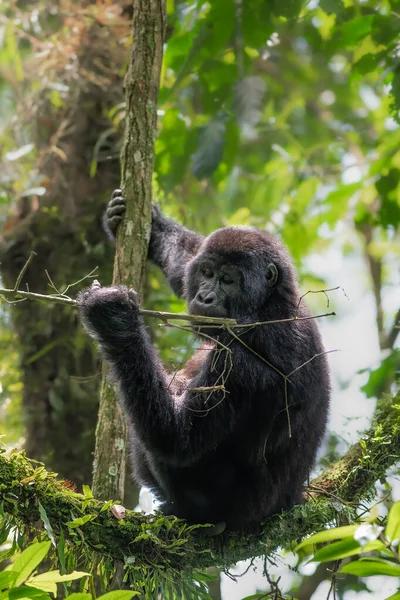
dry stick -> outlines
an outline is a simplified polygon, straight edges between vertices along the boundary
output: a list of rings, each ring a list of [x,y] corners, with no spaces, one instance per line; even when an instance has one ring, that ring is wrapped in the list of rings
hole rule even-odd
[[[340,289],[343,293],[345,297],[349,300],[349,298],[346,293],[343,287],[341,286],[337,286],[335,287],[326,289],[316,290],[309,290],[300,297],[299,302],[297,307],[298,309],[300,305],[304,298],[309,294],[316,294],[323,293],[325,296],[327,300],[327,308],[329,308],[330,302],[329,296],[328,296],[327,292],[336,291]]]
[[[89,278],[96,277],[97,266],[89,273],[79,280],[67,285],[63,292],[59,291],[47,270],[45,271],[51,288],[55,290],[56,294],[41,294],[18,289],[18,288],[26,271],[37,252],[31,251],[30,255],[20,271],[13,289],[4,288],[0,288],[0,298],[8,302],[16,301],[31,300],[45,301],[69,305],[76,306],[77,302],[65,294],[69,289]],[[335,312],[326,313],[304,317],[294,317],[283,319],[241,324],[234,319],[230,318],[222,318],[198,315],[191,315],[183,313],[174,313],[144,309],[140,309],[139,314],[146,317],[152,317],[161,319],[167,326],[169,320],[187,320],[193,323],[206,324],[216,328],[223,328],[229,330],[230,327],[241,328],[253,328],[256,326],[313,319],[330,316],[336,316]],[[302,299],[309,293],[324,293],[338,289],[344,289],[339,287],[323,290],[310,290],[303,295],[299,301],[299,306]],[[215,343],[215,339],[200,331],[198,332],[202,337],[210,339]],[[220,345],[224,347],[220,342],[216,342]]]
[[[146,309],[140,309],[139,314],[145,317],[160,318],[166,325],[171,320],[184,320],[192,322],[216,327],[225,328],[236,327],[234,328],[252,327],[277,323],[292,322],[319,318],[331,316],[336,316],[335,312],[326,313],[304,317],[295,317],[284,319],[241,324],[234,319],[230,318],[221,318],[198,315],[192,315],[184,313],[172,313],[164,311],[158,311]],[[77,305],[77,301],[63,294],[43,294],[17,289],[0,288],[0,297],[7,301],[36,300],[75,306]],[[72,287],[76,283],[67,286]]]
[[[150,317],[159,318],[167,324],[169,320],[186,320],[201,324],[208,324],[216,327],[231,326],[236,326],[238,325],[235,319],[228,318],[224,319],[213,317],[209,317],[198,315],[194,315],[174,313],[144,309],[140,309],[139,314],[146,317]],[[0,288],[0,297],[7,301],[18,300],[16,301],[27,300],[31,300],[44,301],[73,306],[77,306],[77,301],[67,296],[54,294],[43,294],[35,293],[23,290]]]
[[[16,280],[13,291],[16,292],[18,289],[24,275],[30,263],[36,254],[34,251],[31,251],[30,255],[26,262],[22,268]]]

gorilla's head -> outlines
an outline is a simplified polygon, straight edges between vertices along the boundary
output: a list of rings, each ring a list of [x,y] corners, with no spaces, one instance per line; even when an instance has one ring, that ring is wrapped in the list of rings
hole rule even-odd
[[[295,273],[286,249],[276,238],[264,231],[249,227],[227,227],[215,231],[203,241],[196,256],[187,264],[185,275],[185,295],[190,313],[218,317],[231,317],[239,320],[244,317],[262,317],[272,304],[283,304],[286,298],[293,302],[293,298],[298,297]]]

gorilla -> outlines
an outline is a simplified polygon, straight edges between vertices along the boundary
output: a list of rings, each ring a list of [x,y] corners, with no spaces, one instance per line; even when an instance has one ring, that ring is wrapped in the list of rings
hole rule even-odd
[[[161,504],[160,510],[195,523],[223,524],[220,530],[256,532],[264,518],[303,501],[304,484],[313,465],[326,426],[330,392],[329,374],[326,357],[316,323],[302,300],[291,259],[281,242],[265,231],[241,226],[218,229],[206,237],[189,230],[164,215],[153,205],[149,259],[161,268],[176,294],[186,299],[190,314],[235,319],[239,325],[230,329],[208,325],[194,328],[204,342],[180,371],[171,374],[166,371],[152,345],[139,311],[139,300],[136,292],[123,286],[101,287],[98,283],[79,293],[78,302],[81,320],[88,333],[99,343],[102,354],[109,363],[127,419],[134,476],[137,482],[150,488]],[[120,190],[115,190],[108,206],[105,220],[109,235],[114,234],[125,209],[125,201]]]

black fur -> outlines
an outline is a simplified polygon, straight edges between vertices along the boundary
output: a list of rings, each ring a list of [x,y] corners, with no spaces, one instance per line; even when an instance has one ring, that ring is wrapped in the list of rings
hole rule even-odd
[[[98,341],[119,385],[121,398],[128,418],[135,479],[150,488],[161,501],[163,511],[195,522],[226,523],[229,530],[253,531],[264,518],[302,501],[303,486],[312,466],[326,426],[330,388],[327,361],[315,320],[299,320],[234,329],[244,344],[227,332],[210,328],[202,331],[215,336],[218,342],[207,340],[180,372],[168,375],[153,348],[140,316],[136,293],[124,287],[101,288],[97,285],[81,293],[78,298],[81,317],[86,328]],[[177,294],[183,294],[192,313],[236,318],[241,324],[311,316],[300,296],[295,274],[290,258],[280,242],[265,232],[246,227],[231,227],[218,230],[205,238],[185,229],[154,208],[149,258],[161,267]],[[119,190],[109,205],[108,215],[116,205],[119,221],[125,207]]]

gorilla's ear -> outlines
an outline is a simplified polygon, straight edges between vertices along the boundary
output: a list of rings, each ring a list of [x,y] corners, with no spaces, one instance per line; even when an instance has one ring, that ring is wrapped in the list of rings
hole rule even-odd
[[[266,275],[267,279],[267,284],[269,287],[273,287],[276,283],[278,279],[278,270],[275,264],[274,263],[270,263],[267,267],[267,271]]]

